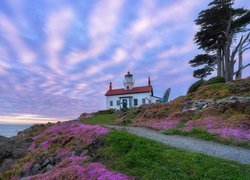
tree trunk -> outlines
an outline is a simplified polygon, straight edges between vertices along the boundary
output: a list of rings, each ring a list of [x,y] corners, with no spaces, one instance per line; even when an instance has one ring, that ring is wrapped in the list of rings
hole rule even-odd
[[[242,79],[242,68],[243,64],[242,60],[243,62],[242,54],[242,50],[240,49],[242,49],[240,46],[238,56],[238,62],[239,60],[238,64],[238,68],[239,72],[236,73],[236,80]]]
[[[225,49],[224,62],[225,78],[226,82],[230,81],[231,78],[230,77],[231,66],[230,61],[230,51],[229,42],[227,42],[226,45],[227,46],[223,49]]]
[[[217,75],[218,77],[222,77],[222,66],[221,68],[222,64],[221,53],[221,51],[219,47],[217,50]]]
[[[222,51],[223,55],[221,57],[221,63],[222,63],[221,67],[222,77],[225,78],[225,55],[224,48]]]

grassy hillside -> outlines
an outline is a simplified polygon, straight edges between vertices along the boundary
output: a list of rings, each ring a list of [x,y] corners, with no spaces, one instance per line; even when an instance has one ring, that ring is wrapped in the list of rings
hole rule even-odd
[[[187,95],[186,98],[199,99],[218,99],[234,95],[235,96],[250,96],[250,77],[247,78],[226,83],[217,83],[208,85],[204,85],[198,88],[198,90],[194,92]]]
[[[32,141],[30,145],[26,150],[24,155],[10,162],[10,155],[0,159],[0,179],[96,179],[115,179],[119,180],[138,179],[250,179],[250,166],[236,163],[234,162],[208,156],[202,154],[185,151],[174,148],[143,138],[125,132],[115,131],[99,126],[86,125],[75,121],[76,122],[68,122],[53,124],[49,124],[40,128],[30,128],[30,130],[23,133],[20,138],[30,137]]]
[[[243,146],[250,148],[250,102],[240,103],[228,103],[217,105],[215,104],[207,108],[195,110],[182,111],[186,100],[204,100],[208,99],[215,100],[232,96],[250,96],[250,77],[248,78],[227,83],[214,83],[216,84],[203,85],[194,92],[178,98],[171,102],[164,104],[156,104],[146,105],[130,110],[124,114],[122,122],[128,122],[132,125],[138,126],[142,126],[159,130],[166,130],[165,134],[177,134],[221,142],[228,144]]]
[[[82,119],[81,122],[85,124],[96,125],[94,124],[105,125],[112,124],[114,121],[118,116],[115,114],[98,114],[100,115],[95,115],[92,117],[86,119]]]
[[[189,152],[166,146],[165,145],[124,132],[112,131],[105,138],[104,143],[104,147],[99,150],[101,161],[106,165],[111,168],[124,173],[128,175],[137,177],[140,179],[250,179],[250,166],[237,164],[233,162],[196,153]]]

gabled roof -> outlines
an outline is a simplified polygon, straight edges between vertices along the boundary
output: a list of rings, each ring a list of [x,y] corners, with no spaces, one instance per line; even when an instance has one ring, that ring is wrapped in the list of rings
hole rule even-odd
[[[142,86],[140,87],[135,87],[131,89],[116,89],[108,90],[105,95],[106,96],[118,95],[129,94],[141,93],[150,92],[152,91],[152,86]]]

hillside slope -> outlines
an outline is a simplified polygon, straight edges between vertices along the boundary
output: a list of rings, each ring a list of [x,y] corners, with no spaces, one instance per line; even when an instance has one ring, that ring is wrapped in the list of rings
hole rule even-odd
[[[156,104],[146,105],[130,110],[124,114],[124,116],[116,121],[122,124],[129,124],[135,126],[141,126],[161,130],[169,130],[164,133],[171,134],[192,135],[195,137],[211,140],[215,140],[228,143],[250,147],[250,81],[250,77],[248,78],[227,83],[216,83],[199,87],[195,92],[180,97],[166,104]]]

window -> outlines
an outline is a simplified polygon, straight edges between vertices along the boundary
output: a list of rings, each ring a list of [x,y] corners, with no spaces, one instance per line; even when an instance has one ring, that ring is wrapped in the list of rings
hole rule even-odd
[[[113,106],[113,101],[110,101],[110,106]]]
[[[127,86],[127,91],[129,88],[129,86]]]
[[[138,104],[138,99],[134,99],[134,106],[137,106]]]
[[[120,100],[117,100],[117,106],[120,106]]]
[[[146,102],[145,98],[142,99],[142,104],[145,104]]]

